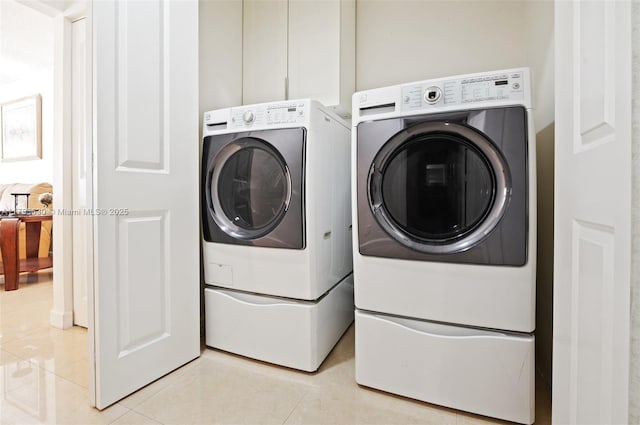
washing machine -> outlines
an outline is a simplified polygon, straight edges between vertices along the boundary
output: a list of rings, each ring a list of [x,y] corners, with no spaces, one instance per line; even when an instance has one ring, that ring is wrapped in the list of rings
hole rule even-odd
[[[350,176],[350,125],[330,110],[312,99],[242,106],[205,112],[203,127],[201,205],[205,286],[205,309],[206,345],[260,360],[307,371],[315,371],[354,318]]]
[[[524,68],[430,80],[358,92],[353,97],[352,166],[355,295],[356,311],[356,380],[360,384],[432,403],[526,424],[534,422],[534,354],[536,242],[535,137],[532,114],[530,72]]]

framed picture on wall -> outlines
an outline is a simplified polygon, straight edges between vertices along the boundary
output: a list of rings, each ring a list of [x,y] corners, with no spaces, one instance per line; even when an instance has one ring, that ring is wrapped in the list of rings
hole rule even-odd
[[[42,158],[42,135],[41,96],[39,94],[5,103],[1,105],[0,135],[1,143],[1,160],[4,162],[13,161],[30,160]]]

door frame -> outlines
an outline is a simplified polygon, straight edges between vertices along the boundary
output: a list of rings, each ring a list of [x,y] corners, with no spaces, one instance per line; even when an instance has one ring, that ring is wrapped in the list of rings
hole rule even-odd
[[[86,115],[92,111],[91,103],[92,97],[90,91],[92,85],[90,71],[87,67],[91,62],[89,58],[92,47],[86,39],[87,33],[87,18],[83,17],[72,21],[71,27],[72,57],[71,90],[71,130],[72,134],[71,161],[72,168],[71,179],[73,213],[72,218],[73,255],[72,268],[73,324],[87,328],[89,307],[88,292],[89,283],[93,281],[93,259],[92,216],[88,214],[92,207],[92,189],[93,177],[92,172],[91,117]],[[78,40],[82,41],[79,45]]]
[[[54,205],[56,211],[63,211],[63,214],[57,214],[53,222],[53,300],[50,316],[50,325],[57,328],[66,329],[73,326],[73,249],[72,216],[73,212],[72,193],[72,157],[71,108],[71,24],[78,19],[86,18],[87,48],[91,49],[91,2],[76,1],[67,9],[53,17],[54,25],[54,143],[53,168]],[[87,98],[87,125],[87,129],[92,129],[92,102]],[[93,150],[93,141],[92,132],[88,130],[86,136],[86,149]],[[90,49],[87,54],[87,76],[91,75],[92,56]],[[88,199],[92,199],[93,187],[89,188]],[[93,97],[90,86],[86,96]]]

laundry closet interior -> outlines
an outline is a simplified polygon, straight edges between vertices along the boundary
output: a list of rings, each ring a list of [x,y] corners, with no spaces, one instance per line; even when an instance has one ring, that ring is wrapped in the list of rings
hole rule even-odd
[[[202,283],[204,298],[220,312],[227,311],[228,328],[246,314],[225,303],[247,271],[231,259],[244,248],[223,245],[234,242],[227,237],[208,234],[209,228],[230,229],[231,234],[250,240],[235,224],[213,216],[207,225],[207,206],[228,212],[239,220],[245,218],[237,200],[226,206],[211,199],[211,192],[226,190],[221,178],[230,168],[221,163],[216,165],[213,152],[229,150],[227,160],[239,149],[258,147],[241,141],[235,148],[227,147],[233,140],[210,145],[206,142],[245,130],[238,138],[262,138],[251,126],[269,124],[281,129],[287,122],[306,126],[300,117],[310,115],[315,100],[328,107],[324,115],[349,123],[358,118],[359,123],[368,121],[364,113],[377,112],[365,99],[369,90],[429,80],[443,80],[442,93],[434,93],[433,98],[446,95],[447,79],[462,75],[528,68],[531,82],[524,83],[533,107],[526,121],[535,135],[531,151],[523,153],[534,161],[519,163],[535,176],[531,216],[538,218],[531,224],[534,252],[529,252],[535,278],[535,371],[543,385],[551,386],[553,231],[554,71],[554,3],[548,2],[458,1],[330,1],[324,2],[239,0],[235,1],[200,1],[199,6],[199,96],[201,127],[203,132],[201,194],[204,231],[205,270]],[[261,293],[258,282],[253,286],[242,282],[238,287],[244,304],[265,303],[264,299],[248,298]],[[515,71],[503,78],[495,74],[491,84],[519,87],[521,75]],[[216,348],[234,347],[236,336],[216,334]],[[201,320],[207,329],[225,320],[217,314],[215,324],[207,307]],[[237,353],[269,362],[269,356],[263,357],[245,344]],[[275,287],[266,297],[305,298]],[[358,101],[362,102],[362,117],[354,117],[353,92],[363,93]],[[279,218],[252,217],[266,222],[287,222],[288,206]],[[306,154],[323,155],[312,148],[315,136],[307,135]],[[279,251],[272,258],[286,271],[286,260]],[[283,360],[279,364],[305,370],[313,370],[313,366],[301,367]],[[276,188],[273,196],[289,197],[284,188]],[[324,238],[341,237],[336,231],[326,230]],[[266,144],[279,149],[281,141],[271,141]],[[345,163],[336,157],[333,168]],[[318,167],[332,167],[330,159]],[[257,246],[268,247],[279,246],[261,242]],[[290,236],[277,236],[279,244]],[[439,184],[438,176],[427,185]],[[336,148],[333,155],[346,153]],[[521,170],[513,169],[508,179]],[[284,175],[293,169],[282,167]],[[350,208],[357,208],[355,196]],[[260,341],[260,335],[246,336]],[[495,293],[498,301],[505,294]],[[358,323],[356,319],[356,342],[358,338]],[[295,204],[295,194],[288,198]],[[307,163],[316,159],[306,156]],[[358,231],[354,222],[352,232]]]

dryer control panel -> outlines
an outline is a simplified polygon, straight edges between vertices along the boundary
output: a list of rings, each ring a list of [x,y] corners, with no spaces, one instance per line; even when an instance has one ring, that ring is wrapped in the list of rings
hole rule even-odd
[[[289,102],[262,104],[243,107],[232,108],[228,128],[233,129],[247,129],[255,126],[263,127],[267,127],[271,125],[278,125],[296,123],[304,123],[307,118],[309,104],[305,102],[297,102]]]
[[[439,80],[410,84],[402,86],[402,98],[401,109],[405,111],[428,108],[430,106],[446,106],[478,102],[508,100],[523,100],[525,91],[524,85],[525,77],[522,71],[511,72],[462,77],[449,80]]]

